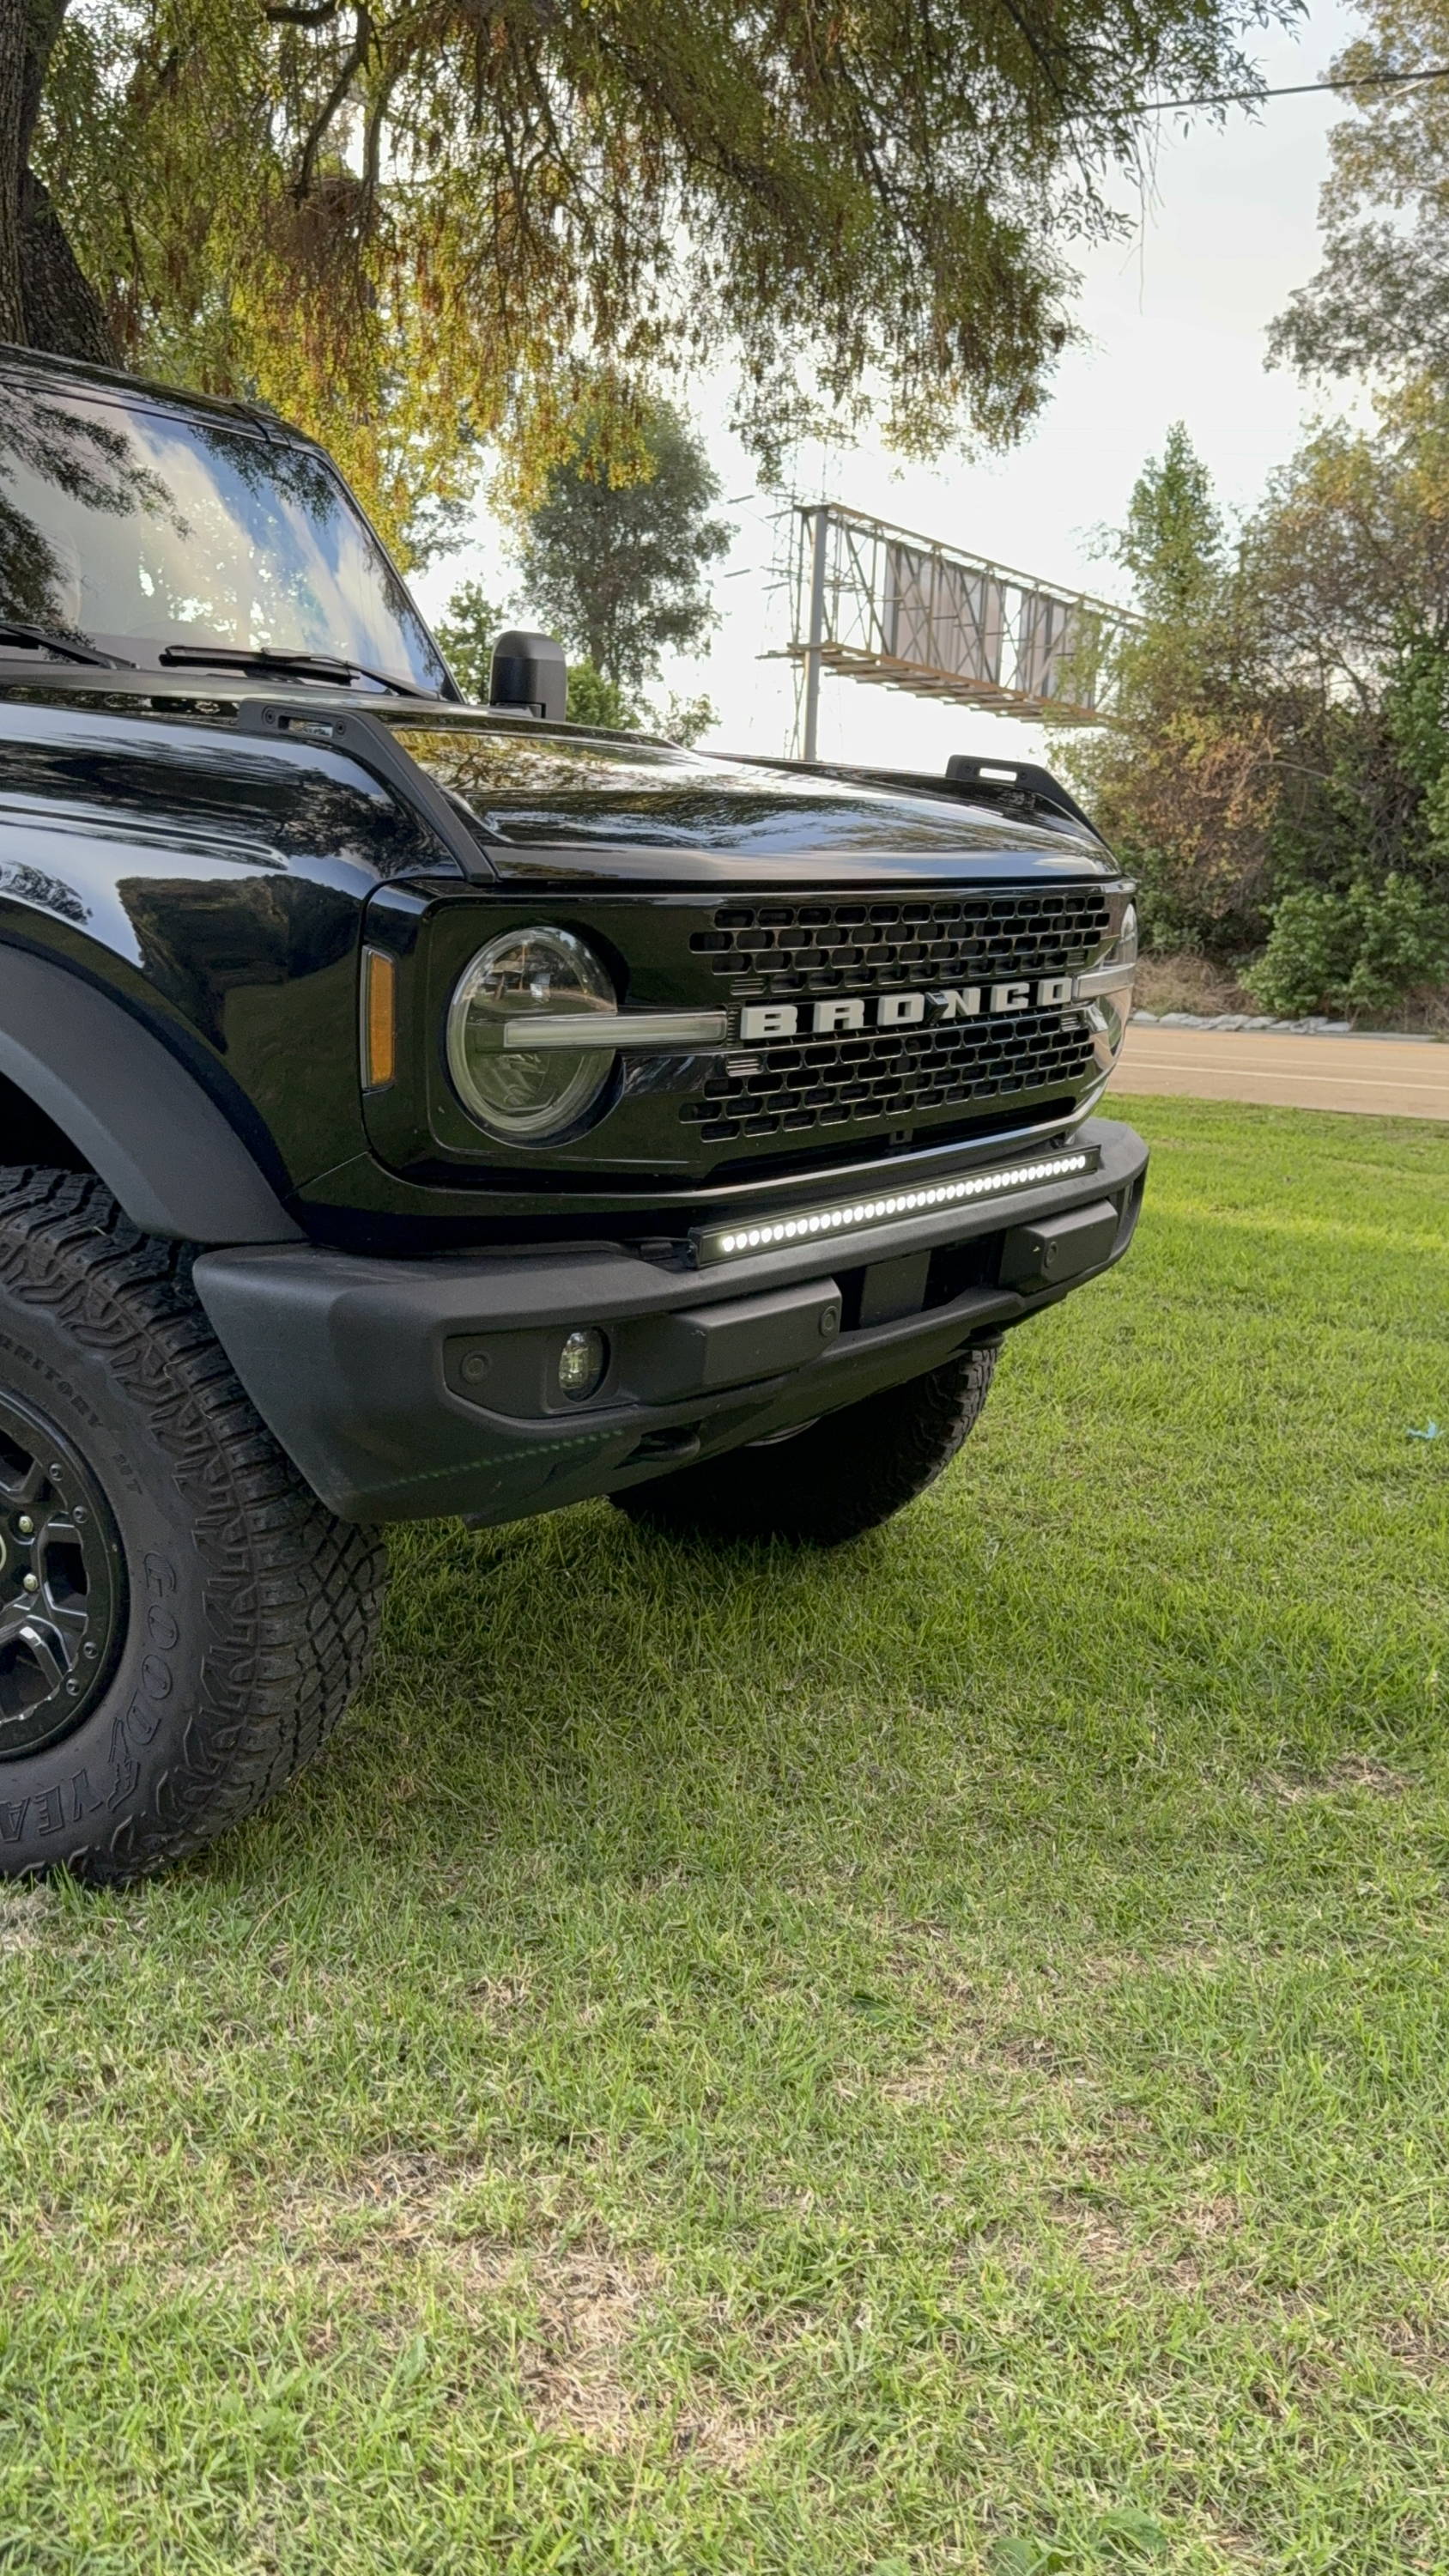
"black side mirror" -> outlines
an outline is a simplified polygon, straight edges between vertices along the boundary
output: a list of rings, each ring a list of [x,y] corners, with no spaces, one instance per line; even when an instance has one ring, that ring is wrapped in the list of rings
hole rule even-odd
[[[499,637],[492,654],[489,704],[494,707],[525,710],[549,721],[563,721],[566,716],[568,675],[564,651],[552,637],[539,633],[512,629]]]

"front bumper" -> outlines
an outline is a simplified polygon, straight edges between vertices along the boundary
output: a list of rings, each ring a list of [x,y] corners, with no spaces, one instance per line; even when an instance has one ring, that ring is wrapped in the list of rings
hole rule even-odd
[[[379,1521],[459,1514],[499,1523],[609,1492],[818,1417],[930,1370],[971,1341],[995,1337],[1106,1268],[1127,1249],[1141,1200],[1148,1152],[1130,1127],[1094,1119],[1075,1132],[1093,1167],[993,1202],[990,1196],[874,1225],[868,1242],[803,1240],[700,1269],[665,1268],[621,1247],[529,1247],[426,1259],[381,1259],[291,1244],[210,1252],[196,1260],[194,1284],[227,1355],[263,1420],[324,1504],[344,1518]],[[584,1325],[606,1334],[610,1366],[597,1392],[580,1404],[559,1393],[556,1362],[563,1336]]]

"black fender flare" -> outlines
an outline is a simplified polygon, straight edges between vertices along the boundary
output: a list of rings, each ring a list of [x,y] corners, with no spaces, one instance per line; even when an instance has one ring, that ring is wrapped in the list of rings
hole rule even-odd
[[[147,1234],[212,1245],[296,1241],[301,1234],[252,1155],[214,1100],[171,1050],[128,1011],[82,976],[28,951],[0,944],[0,1071],[46,1115],[107,1184],[128,1217]]]

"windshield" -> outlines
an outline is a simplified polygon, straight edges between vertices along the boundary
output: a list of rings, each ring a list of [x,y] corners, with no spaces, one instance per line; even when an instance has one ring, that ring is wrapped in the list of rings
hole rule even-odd
[[[432,692],[446,688],[445,666],[395,572],[322,455],[218,423],[86,395],[38,393],[33,385],[0,380],[0,617],[58,630],[150,665],[166,645],[218,644],[251,650],[321,653],[363,664]]]

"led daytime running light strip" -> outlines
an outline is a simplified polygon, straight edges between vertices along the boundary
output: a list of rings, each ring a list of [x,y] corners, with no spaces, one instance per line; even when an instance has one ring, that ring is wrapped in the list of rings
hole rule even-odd
[[[812,1238],[834,1238],[890,1223],[903,1216],[963,1205],[1078,1174],[1096,1166],[1097,1150],[1085,1148],[871,1199],[795,1213],[787,1217],[703,1232],[698,1239],[699,1259],[703,1262],[739,1257]]]

